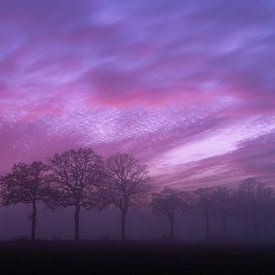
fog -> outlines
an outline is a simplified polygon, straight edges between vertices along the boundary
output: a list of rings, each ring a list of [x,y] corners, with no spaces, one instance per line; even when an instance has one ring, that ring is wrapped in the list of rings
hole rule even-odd
[[[275,225],[274,220],[270,222],[267,237],[263,226],[260,222],[256,227],[252,220],[248,222],[248,235],[246,241],[244,235],[243,222],[240,218],[232,216],[228,218],[227,227],[227,238],[223,239],[222,226],[220,219],[214,216],[210,221],[210,242],[271,242],[275,241]],[[99,211],[89,211],[82,209],[80,217],[80,238],[83,240],[103,240],[120,239],[120,212],[116,209],[110,209]],[[69,240],[73,239],[74,232],[73,219],[73,208],[59,209],[53,211],[41,205],[38,210],[37,239],[46,240]],[[127,222],[127,231],[128,239],[136,240],[153,239],[169,239],[169,223],[165,217],[152,215],[150,209],[130,210]],[[0,236],[1,240],[23,239],[29,239],[31,224],[28,218],[31,211],[29,207],[24,205],[19,205],[14,207],[2,208],[0,210],[1,227],[0,228]],[[205,242],[205,221],[203,217],[197,216],[187,211],[186,213],[176,212],[175,230],[175,239],[187,242]]]

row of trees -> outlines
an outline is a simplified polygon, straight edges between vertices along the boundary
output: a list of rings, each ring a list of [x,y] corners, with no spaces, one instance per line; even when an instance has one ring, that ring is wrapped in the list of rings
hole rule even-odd
[[[81,148],[77,150],[72,149],[53,156],[45,163],[39,161],[35,161],[30,164],[21,163],[14,165],[11,171],[0,178],[0,190],[1,206],[6,206],[23,203],[30,204],[32,208],[31,219],[31,240],[36,240],[37,210],[38,203],[45,203],[49,208],[66,207],[74,207],[74,239],[79,241],[79,230],[80,212],[83,207],[89,210],[96,209],[102,209],[108,206],[117,207],[121,213],[121,239],[126,239],[126,219],[129,208],[142,206],[146,203],[151,187],[149,181],[148,170],[146,166],[141,164],[132,156],[128,154],[116,154],[109,157],[106,162],[90,148]]]
[[[256,234],[260,223],[267,235],[269,223],[275,209],[275,196],[272,188],[266,187],[255,179],[251,178],[244,180],[236,189],[229,189],[225,187],[200,188],[196,190],[187,192],[179,189],[165,188],[159,192],[155,192],[151,183],[147,166],[141,164],[131,155],[118,153],[111,156],[105,161],[90,148],[81,148],[77,150],[72,149],[53,156],[45,163],[39,161],[35,161],[29,164],[21,162],[13,166],[10,172],[0,177],[0,192],[1,206],[6,206],[23,203],[31,205],[31,239],[36,240],[37,212],[37,207],[40,202],[53,209],[60,207],[74,207],[74,239],[79,241],[80,213],[82,208],[89,210],[113,207],[119,209],[121,216],[121,240],[126,239],[126,223],[127,213],[130,208],[151,207],[153,214],[165,216],[170,224],[170,238],[174,237],[175,216],[178,211],[187,211],[204,217],[206,238],[209,239],[210,231],[210,221],[213,216],[220,217],[224,239],[227,235],[227,221],[230,216],[236,216],[243,221],[244,238],[248,236],[248,224],[254,223]]]
[[[247,178],[238,185],[237,188],[231,189],[223,186],[202,188],[189,192],[169,188],[165,188],[159,193],[153,194],[151,204],[154,214],[166,216],[170,224],[170,237],[174,238],[174,229],[175,215],[178,210],[183,211],[189,211],[204,218],[205,222],[205,237],[209,240],[210,232],[210,224],[211,218],[215,217],[219,219],[222,226],[223,239],[227,239],[227,221],[233,217],[237,218],[241,221],[244,239],[247,240],[248,236],[248,231],[249,225],[253,224],[255,237],[258,238],[261,229],[267,239],[269,226],[275,211],[275,191],[270,187],[266,187],[265,185],[254,178]]]

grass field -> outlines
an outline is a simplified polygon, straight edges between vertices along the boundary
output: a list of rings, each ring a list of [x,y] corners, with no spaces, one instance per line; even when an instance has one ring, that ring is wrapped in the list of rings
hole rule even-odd
[[[191,244],[176,242],[152,241],[129,241],[125,242],[115,241],[81,241],[77,242],[69,241],[38,241],[34,243],[23,241],[15,241],[11,242],[1,242],[0,249],[1,274],[119,274],[220,274],[275,274],[275,245],[269,245],[249,244],[245,245],[229,244],[202,244],[204,243]]]

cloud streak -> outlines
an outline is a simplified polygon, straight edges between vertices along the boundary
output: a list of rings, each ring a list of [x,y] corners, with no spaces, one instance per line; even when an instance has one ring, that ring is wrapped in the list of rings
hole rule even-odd
[[[261,137],[272,137],[275,125],[275,65],[274,56],[275,28],[274,3],[270,0],[255,2],[245,0],[237,1],[174,1],[161,0],[156,2],[140,1],[64,1],[0,0],[0,108],[1,126],[0,139],[1,157],[4,161],[1,170],[7,169],[12,163],[23,159],[44,158],[51,153],[71,146],[90,145],[107,155],[116,151],[130,151],[151,165],[154,177],[176,184],[183,173],[191,174],[198,184],[216,184],[218,175],[231,174],[237,169],[236,181],[240,176],[259,175],[266,181],[271,182],[270,170],[273,154],[272,141],[262,144]],[[226,164],[226,170],[219,170],[220,157]],[[269,158],[264,157],[267,147],[270,154]],[[248,158],[249,154],[253,154],[253,162]],[[201,172],[201,181],[197,176]]]

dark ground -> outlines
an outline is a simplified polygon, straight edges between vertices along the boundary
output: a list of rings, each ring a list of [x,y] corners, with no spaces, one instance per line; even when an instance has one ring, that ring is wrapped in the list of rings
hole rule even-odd
[[[24,241],[11,241],[0,243],[0,252],[1,274],[113,274],[191,274],[275,274],[275,245],[270,245],[248,244],[244,245],[228,244],[189,244],[176,242],[138,241],[129,241],[125,242],[115,241],[82,241],[78,242],[68,241],[38,241],[35,243]]]

